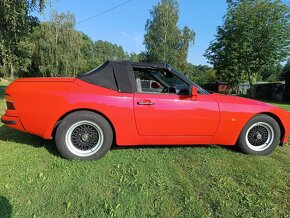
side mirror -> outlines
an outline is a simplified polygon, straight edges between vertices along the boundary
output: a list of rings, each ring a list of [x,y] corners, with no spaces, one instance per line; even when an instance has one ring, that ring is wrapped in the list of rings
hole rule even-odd
[[[176,85],[175,90],[178,95],[187,96],[191,96],[191,88],[190,86],[184,87],[186,86],[177,86]]]
[[[198,95],[198,88],[194,86],[193,86],[191,90],[191,96],[192,100],[196,100]]]

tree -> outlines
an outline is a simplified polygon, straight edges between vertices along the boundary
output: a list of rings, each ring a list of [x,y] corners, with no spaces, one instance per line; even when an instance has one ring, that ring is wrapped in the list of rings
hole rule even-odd
[[[131,52],[129,55],[129,59],[132,61],[136,62],[140,61],[140,54],[134,53],[136,52]]]
[[[217,82],[218,80],[217,75],[216,77],[216,72],[213,68],[206,65],[200,65],[196,66],[192,64],[189,63],[186,71],[183,72],[186,76],[190,78],[191,80],[200,85],[209,84],[209,83],[213,84]]]
[[[59,14],[55,11],[51,13],[52,21],[50,22],[43,23],[39,26],[35,27],[31,39],[33,46],[32,62],[33,68],[43,76],[74,76],[78,73],[80,69],[83,64],[83,56],[82,51],[83,41],[83,35],[75,30],[75,18],[73,14],[69,12],[65,14],[63,13]]]
[[[190,44],[193,44],[195,36],[195,33],[186,26],[181,31],[178,27],[177,24],[179,17],[179,8],[178,4],[176,0],[162,0],[150,11],[151,19],[148,19],[145,27],[146,33],[144,37],[144,42],[146,50],[147,61],[157,61],[166,62],[173,65],[181,70],[185,70],[187,66],[187,60],[188,51]]]
[[[282,73],[283,66],[279,63],[280,64],[273,65],[272,67],[265,70],[261,72],[261,76],[263,81],[274,82],[278,81],[281,78],[279,78],[281,73]]]
[[[84,73],[87,72],[96,67],[96,64],[93,58],[94,54],[94,43],[92,39],[85,34],[81,32],[79,32],[80,35],[82,39],[81,38],[82,44],[81,50],[82,58],[83,59],[80,66],[78,74]]]
[[[56,12],[52,12],[52,18],[51,22],[45,22],[36,27],[31,35],[30,40],[32,51],[32,64],[29,72],[22,76],[75,76],[89,71],[107,60],[124,60],[129,58],[129,56],[121,46],[104,41],[99,40],[95,42],[83,33],[75,30],[75,18],[73,14],[69,12],[65,14],[63,13],[59,14]]]
[[[89,37],[82,33],[82,39],[83,37],[82,43],[82,47],[81,52],[83,56],[83,62],[82,60],[83,65],[81,67],[79,71],[80,74],[83,73],[87,72],[92,69],[108,60],[125,60],[129,59],[129,55],[124,51],[123,47],[106,41],[99,40],[95,42],[92,41]]]
[[[4,76],[8,76],[9,75],[12,79],[14,76],[14,65],[19,62],[19,55],[24,53],[18,49],[22,48],[20,44],[25,39],[31,30],[32,26],[34,26],[37,21],[36,17],[30,16],[30,13],[35,10],[43,11],[45,4],[45,0],[0,0],[0,24],[1,22],[0,31],[0,63]]]
[[[290,49],[290,38],[289,7],[280,0],[228,0],[228,9],[227,13],[224,17],[224,24],[218,27],[216,38],[210,45],[205,54],[209,61],[217,71],[218,75],[224,80],[233,84],[237,84],[246,77],[252,88],[252,85],[258,75],[265,70],[273,68],[274,65],[284,60],[289,53]]]
[[[112,43],[105,41],[99,40],[95,42],[94,43],[94,56],[95,62],[99,65],[103,63],[108,60],[114,61],[115,60],[125,60],[129,59],[129,55],[126,53],[122,47]]]
[[[286,63],[282,70],[282,74],[287,73],[285,72],[290,72],[290,58],[289,58]]]

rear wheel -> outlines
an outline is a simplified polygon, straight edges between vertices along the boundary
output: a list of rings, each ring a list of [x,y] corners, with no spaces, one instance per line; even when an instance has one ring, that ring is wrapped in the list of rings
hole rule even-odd
[[[78,111],[72,113],[65,117],[58,127],[56,133],[55,139],[57,148],[59,152],[64,158],[69,159],[76,159],[91,160],[98,159],[105,155],[111,147],[113,140],[113,133],[112,129],[110,125],[106,119],[100,115],[96,113],[88,111]]]
[[[281,132],[280,133],[280,128],[276,120],[271,117],[267,115],[262,114],[254,117],[245,125],[239,137],[238,142],[238,146],[243,153],[249,154],[262,155],[266,155],[272,152],[276,147],[279,144]]]

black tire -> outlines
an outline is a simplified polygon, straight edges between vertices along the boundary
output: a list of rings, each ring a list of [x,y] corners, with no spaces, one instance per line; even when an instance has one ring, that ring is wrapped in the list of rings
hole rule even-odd
[[[65,117],[57,128],[55,138],[56,146],[59,152],[64,158],[69,159],[94,160],[102,157],[108,152],[112,145],[113,141],[113,133],[112,129],[110,125],[106,119],[100,115],[96,113],[88,111],[77,111],[70,114]]]
[[[258,155],[265,155],[269,154],[276,148],[280,141],[281,132],[278,124],[276,120],[269,116],[264,114],[260,114],[252,118],[243,128],[237,141],[237,145],[242,152],[247,154]]]

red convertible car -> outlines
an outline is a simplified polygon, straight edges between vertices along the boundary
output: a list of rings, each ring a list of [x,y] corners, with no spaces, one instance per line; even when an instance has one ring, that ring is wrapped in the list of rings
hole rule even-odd
[[[234,146],[238,146],[242,152],[249,154],[266,155],[273,151],[278,144],[286,143],[290,132],[290,116],[288,112],[268,104],[243,98],[209,93],[167,64],[136,63],[128,61],[108,61],[101,66],[84,75],[74,78],[32,78],[18,79],[7,87],[5,95],[7,104],[6,114],[1,119],[4,124],[15,129],[36,135],[46,139],[55,138],[57,149],[64,158],[71,159],[97,159],[102,157],[110,148],[113,142],[120,146],[149,145],[175,145],[212,144]]]

